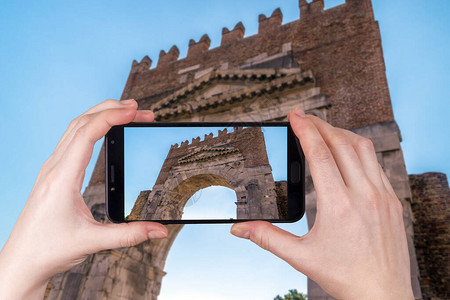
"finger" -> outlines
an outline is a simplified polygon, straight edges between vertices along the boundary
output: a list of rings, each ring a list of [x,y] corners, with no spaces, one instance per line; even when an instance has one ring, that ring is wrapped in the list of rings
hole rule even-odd
[[[133,122],[153,122],[154,120],[154,114],[152,111],[146,110],[138,110]]]
[[[250,222],[237,223],[232,226],[230,233],[238,237],[248,239],[260,247],[270,252],[284,260],[298,270],[302,272],[306,265],[303,265],[307,260],[306,248],[301,244],[302,238],[294,235],[271,224],[271,223],[263,221],[252,221]]]
[[[391,213],[392,219],[394,223],[395,228],[404,228],[403,222],[403,206],[401,202],[397,196],[382,168],[380,164],[379,167],[381,177],[386,190],[388,193],[390,197],[389,198],[389,205]],[[403,226],[403,227],[399,227],[399,226]]]
[[[297,109],[291,112],[289,117],[292,129],[300,141],[303,151],[308,162],[314,185],[319,199],[332,199],[335,197],[320,197],[321,194],[328,195],[336,195],[336,193],[342,193],[346,191],[346,187],[332,154],[319,132],[310,119],[305,116],[303,110]],[[325,204],[318,200],[318,206]]]
[[[312,116],[307,116],[315,126],[324,140],[331,152],[346,185],[354,189],[360,189],[362,180],[368,180],[362,164],[355,150],[351,141],[343,129],[336,128],[319,118]]]
[[[123,107],[123,105],[137,106],[137,102],[133,99],[119,100],[108,99],[94,106],[87,110],[84,114],[91,114],[99,112],[104,110]]]
[[[378,161],[373,142],[369,139],[358,135],[351,131],[345,130],[345,132],[350,139],[357,154],[362,164],[366,174],[371,181],[375,186],[381,190],[384,186],[381,175],[379,162]]]
[[[92,253],[107,249],[112,249],[126,247],[131,247],[150,239],[158,239],[167,237],[168,232],[166,228],[161,224],[153,222],[129,222],[131,223],[109,224],[96,223],[94,227],[89,229],[89,239],[90,251]]]
[[[117,109],[111,109],[92,114],[87,123],[80,127],[73,133],[73,137],[65,150],[61,159],[60,167],[62,168],[62,172],[68,175],[74,176],[78,178],[82,175],[90,160],[95,142],[104,136],[112,126],[124,124],[131,122],[137,114],[137,112],[134,107],[129,108]]]
[[[398,199],[396,194],[389,180],[383,170],[381,166],[381,165],[378,164],[378,166],[380,173],[381,178],[385,188],[388,192],[390,196],[396,199]]]
[[[154,119],[154,115],[152,111],[144,110],[140,110],[142,111],[137,111],[135,116],[133,120],[129,122],[152,122]],[[79,128],[87,124],[92,119],[95,114],[91,114],[89,115],[85,115],[83,119],[77,124],[77,127],[75,127],[67,138],[67,142],[66,144],[70,143],[71,140]],[[64,151],[65,149],[64,145],[62,145],[60,151]],[[133,107],[131,106],[126,106],[127,109],[133,109]]]
[[[108,109],[130,107],[137,107],[137,102],[131,99],[129,100],[120,101],[109,99],[91,108],[78,117],[72,120],[57,146],[56,147],[55,152],[60,149],[64,149],[73,136],[73,134],[77,129],[85,124],[89,118],[91,114],[99,112]]]

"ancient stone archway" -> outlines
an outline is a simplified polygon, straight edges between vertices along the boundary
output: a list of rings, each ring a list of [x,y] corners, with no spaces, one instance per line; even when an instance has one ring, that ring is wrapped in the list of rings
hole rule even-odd
[[[262,70],[255,59],[246,69],[207,70],[191,83],[151,105],[157,120],[184,121],[274,121],[285,120],[288,112],[299,105],[307,111],[318,110],[325,113],[329,105],[327,98],[320,91],[310,70],[302,70],[289,53],[283,52],[270,56],[264,56]],[[156,300],[160,292],[166,259],[172,245],[183,225],[167,225],[169,232],[168,238],[161,240],[150,240],[134,247],[102,251],[90,256],[84,263],[65,273],[59,274],[52,278],[47,299],[149,299]],[[104,202],[104,149],[102,149],[89,186],[83,195],[95,218],[102,222],[108,223],[105,213]],[[246,159],[241,162],[249,172],[259,172],[265,175],[264,164],[253,155],[266,151],[264,143],[255,143],[264,146],[261,150],[257,147],[231,146],[239,149],[240,153],[230,154],[229,159],[234,155],[241,155]],[[151,187],[156,192],[159,184],[181,182],[189,178],[176,177],[168,181],[171,166],[178,164],[178,159],[183,157],[187,161],[208,152],[197,152],[191,157],[184,157],[188,154],[184,151],[177,156],[166,158],[167,164],[162,167],[155,186]],[[216,138],[211,134],[204,137],[203,141],[198,137],[174,146],[173,148],[193,147],[223,139],[228,140],[232,132],[221,131]],[[248,181],[234,188],[237,193],[237,202],[246,205],[239,195],[247,195],[238,190],[247,188],[248,194],[272,195],[258,188],[258,182],[253,175]],[[140,217],[151,191],[141,191],[129,219]],[[286,190],[286,183],[281,181],[265,185],[275,184],[275,198],[282,200],[281,192]],[[215,144],[217,149],[231,147],[224,142]],[[209,175],[222,176],[228,172],[224,171],[219,174],[209,171]],[[146,101],[140,101],[140,108],[148,108]],[[283,214],[283,209],[278,206],[278,211]],[[289,42],[282,49],[289,49]],[[273,182],[270,175],[266,181]],[[190,164],[180,164],[185,168]],[[208,175],[204,173],[196,175]]]
[[[193,175],[179,184],[168,193],[163,193],[167,196],[162,195],[159,200],[161,200],[158,206],[159,210],[155,212],[149,210],[144,212],[145,218],[150,219],[156,216],[161,219],[184,219],[185,212],[184,209],[187,206],[188,202],[197,192],[209,187],[214,187],[221,186],[232,190],[236,196],[236,192],[228,181],[222,176],[210,173],[210,174]],[[173,206],[171,207],[167,205],[169,201],[173,201],[174,204],[178,204],[178,206]],[[233,202],[236,203],[237,195]],[[150,204],[146,207],[150,208]]]
[[[278,207],[284,207],[285,204],[280,197],[278,202],[276,187],[272,174],[272,169],[269,163],[263,133],[260,128],[254,127],[243,128],[235,127],[233,132],[228,133],[226,129],[219,131],[217,138],[212,134],[206,135],[202,142],[199,137],[192,139],[192,143],[184,142],[180,145],[176,144],[171,147],[152,190],[147,192],[143,199],[138,198],[128,219],[144,219],[151,220],[182,219],[183,210],[186,203],[191,196],[199,190],[211,186],[223,186],[234,190],[236,194],[236,219],[242,219],[255,218],[272,219],[283,217],[278,211]]]
[[[410,205],[411,191],[400,145],[401,135],[393,117],[386,77],[379,30],[370,0],[346,0],[344,4],[325,10],[323,0],[316,0],[310,3],[300,0],[301,19],[282,25],[283,16],[280,10],[275,10],[271,16],[259,15],[258,34],[244,38],[245,28],[240,22],[231,30],[224,28],[220,46],[209,50],[210,41],[206,34],[197,42],[191,40],[186,58],[178,59],[179,51],[175,45],[167,52],[162,50],[156,67],[150,69],[153,60],[145,56],[140,62],[134,61],[121,99],[138,99],[140,109],[153,109],[156,121],[269,121],[284,120],[291,109],[299,107],[324,119],[336,126],[348,129],[373,140],[378,158],[404,207],[404,221],[407,234],[411,263],[411,277],[416,298],[422,298],[418,278],[418,269],[413,240],[412,214]],[[170,225],[168,238],[164,240],[151,240],[135,247],[104,251],[92,255],[82,264],[67,272],[53,276],[47,299],[157,299],[164,274],[165,261],[171,246],[182,226]],[[101,152],[90,182],[83,195],[96,220],[107,223],[104,205],[105,180],[104,153]],[[315,220],[316,199],[311,180],[307,176],[306,195],[307,218],[310,228]],[[310,280],[308,290],[308,299],[332,299]],[[150,193],[143,190],[137,203],[144,203]]]

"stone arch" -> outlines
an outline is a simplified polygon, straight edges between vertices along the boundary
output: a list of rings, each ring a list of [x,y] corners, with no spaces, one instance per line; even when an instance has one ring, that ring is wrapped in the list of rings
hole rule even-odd
[[[155,215],[159,216],[163,219],[182,219],[183,212],[187,202],[197,191],[214,186],[220,186],[228,188],[232,190],[237,194],[239,193],[228,179],[226,179],[220,174],[214,174],[213,172],[209,172],[209,174],[203,174],[193,175],[183,181],[177,185],[171,190],[166,193],[160,208],[160,210],[156,211]],[[163,208],[168,208],[168,201],[169,199],[179,205],[175,207],[172,207],[169,211]],[[151,214],[144,217],[149,218]]]
[[[134,206],[131,214],[135,219],[156,220],[182,219],[183,210],[186,203],[191,196],[200,189],[215,185],[227,187],[235,191],[236,195],[236,219],[256,218],[263,219],[279,219],[277,201],[276,186],[272,174],[272,170],[268,161],[263,132],[258,128],[247,128],[243,129],[235,128],[234,132],[228,133],[224,130],[215,138],[207,135],[204,141],[197,141],[191,145],[183,144],[179,148],[175,145],[171,147],[157,180],[145,202]],[[257,155],[248,149],[250,144],[252,149],[258,149]]]
[[[214,185],[197,190],[189,199],[184,206],[182,218],[183,220],[196,219],[223,219],[236,218],[237,198],[236,191],[231,188],[220,185]]]
[[[271,121],[286,120],[287,113],[296,107],[301,107],[307,111],[317,109],[321,111],[329,106],[328,98],[321,92],[311,71],[292,66],[276,65],[281,61],[286,62],[286,56],[280,61],[277,53],[272,60],[263,58],[268,69],[232,69],[223,71],[231,74],[230,78],[241,78],[232,82],[241,86],[239,90],[232,90],[224,86],[221,95],[208,95],[207,90],[202,94],[201,86],[198,93],[179,97],[180,103],[167,99],[149,103],[146,99],[140,99],[140,108],[151,107],[155,112],[157,120],[178,121],[203,121],[207,122],[226,121]],[[171,247],[183,225],[174,224],[167,225],[169,233],[167,240],[150,240],[134,247],[103,251],[92,255],[83,263],[70,271],[54,276],[51,281],[51,287],[47,299],[146,299],[157,300],[160,290],[167,256]],[[97,220],[109,223],[105,213],[104,203],[105,193],[104,147],[103,147],[89,185],[83,195]],[[251,152],[241,151],[242,156],[246,158],[245,167],[252,172],[260,172],[263,163],[252,157],[252,153],[259,153],[263,144],[258,142],[258,147],[253,147]],[[142,199],[147,200],[151,192],[160,184],[164,184],[169,176],[171,167],[177,163],[178,158],[171,159],[168,154],[168,164],[161,169],[159,179],[151,191],[142,192]],[[213,138],[212,134],[205,137],[203,142],[199,138],[173,146],[172,152],[178,151],[184,147],[194,147]],[[246,184],[251,191],[256,192],[257,182],[254,177]],[[286,189],[286,182],[276,182],[276,191]],[[226,132],[219,132],[217,139],[231,139]],[[179,93],[175,94],[169,91],[168,96],[178,97]],[[226,141],[221,141],[222,145],[226,148]],[[183,112],[183,107],[188,108],[188,112]],[[179,177],[180,182],[188,178]],[[199,78],[199,83],[204,79]],[[139,98],[136,94],[133,98]]]
[[[168,194],[170,199],[176,199],[176,203],[180,204],[175,210],[179,214],[174,218],[179,219],[182,219],[181,214],[182,216],[184,208],[186,205],[188,200],[198,191],[208,187],[215,186],[221,186],[229,188],[235,191],[231,185],[228,180],[223,177],[216,174],[204,174],[194,175],[188,178],[180,183],[171,190]],[[162,216],[162,219],[171,218],[175,216]]]
[[[135,205],[130,216],[138,216],[142,219],[150,219],[152,215],[158,220],[166,213],[170,218],[180,219],[182,209],[190,197],[197,191],[206,187],[215,185],[224,186],[232,189],[236,192],[237,218],[278,218],[277,187],[279,182],[274,181],[271,167],[268,161],[263,132],[258,128],[235,128],[234,132],[220,131],[218,136],[209,135],[205,136],[205,140],[194,139],[191,144],[184,142],[179,146],[175,144],[171,147],[162,167],[156,182],[142,206]],[[150,240],[135,247],[123,249],[121,256],[126,260],[122,262],[108,261],[109,268],[106,274],[120,271],[122,282],[114,284],[112,294],[133,295],[141,299],[145,298],[155,300],[160,291],[162,278],[165,274],[164,269],[165,262],[170,249],[183,225],[179,224],[168,225],[168,238],[161,240]],[[141,279],[147,283],[140,288],[126,283],[130,281],[136,281],[136,275],[151,279]],[[222,155],[209,157],[201,154],[208,153],[208,149],[215,149],[214,154],[222,152]],[[133,266],[142,265],[142,261],[150,261],[152,265],[136,268]],[[248,143],[252,145],[251,151],[246,151]],[[107,259],[111,260],[112,255],[107,254]],[[264,201],[255,201],[262,198]],[[104,277],[109,278],[109,274]]]

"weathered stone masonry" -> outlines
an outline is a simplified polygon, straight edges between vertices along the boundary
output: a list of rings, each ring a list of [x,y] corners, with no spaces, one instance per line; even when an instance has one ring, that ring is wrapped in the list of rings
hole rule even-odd
[[[414,224],[415,242],[420,272],[420,282],[424,299],[450,299],[450,225],[450,191],[447,176],[441,173],[427,173],[419,175],[409,175],[412,192],[412,200],[411,204],[415,219]]]
[[[244,24],[239,23],[231,30],[224,27],[220,46],[210,50],[210,38],[205,34],[198,42],[190,40],[187,58],[179,59],[179,50],[175,45],[167,51],[162,50],[156,67],[151,70],[152,60],[145,56],[140,62],[134,61],[121,99],[136,98],[140,108],[154,109],[157,120],[174,121],[258,121],[284,120],[288,110],[299,107],[337,126],[351,130],[372,139],[380,162],[404,208],[404,220],[411,261],[411,277],[415,297],[443,299],[448,298],[448,269],[438,266],[441,258],[448,257],[447,248],[439,246],[442,241],[448,240],[448,224],[441,210],[449,195],[444,191],[448,184],[442,183],[443,188],[425,188],[441,193],[439,197],[428,197],[428,192],[416,194],[417,180],[412,176],[413,190],[412,194],[400,144],[401,136],[393,115],[385,72],[385,67],[378,24],[375,20],[370,0],[346,0],[345,4],[325,10],[323,0],[299,0],[301,19],[282,25],[283,13],[277,8],[269,18],[260,14],[258,34],[246,37]],[[90,256],[85,263],[65,273],[52,278],[47,299],[157,299],[164,274],[164,264],[169,250],[181,226],[170,226],[168,239],[160,241],[149,241],[135,247],[106,251]],[[104,149],[102,149],[89,184],[84,193],[84,198],[96,219],[105,222],[104,203]],[[306,202],[309,228],[313,225],[316,211],[315,194],[310,176],[308,176]],[[308,280],[308,299],[332,299],[313,282]],[[434,186],[431,178],[424,186]],[[419,236],[414,247],[414,232]],[[410,203],[413,198],[414,216]],[[427,230],[434,232],[427,238]]]

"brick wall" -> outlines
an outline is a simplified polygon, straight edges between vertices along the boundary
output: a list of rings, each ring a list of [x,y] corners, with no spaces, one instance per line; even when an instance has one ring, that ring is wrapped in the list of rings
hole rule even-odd
[[[187,137],[192,138],[192,142],[189,142],[189,140],[183,141],[180,145],[176,144],[171,147],[166,158],[156,181],[156,184],[163,184],[168,177],[170,169],[174,166],[178,165],[178,159],[201,148],[215,147],[219,146],[224,147],[236,147],[245,159],[244,166],[247,167],[252,167],[269,164],[263,132],[257,127],[250,127],[243,129],[238,127],[232,132],[228,133],[226,130],[217,132],[215,138],[212,132],[208,135],[205,135],[204,139],[200,141],[201,137]]]
[[[374,19],[370,0],[347,0],[345,4],[323,11],[323,0],[315,0],[310,4],[300,0],[301,19],[282,25],[282,12],[278,9],[269,17],[259,15],[259,30],[258,34],[244,38],[245,27],[240,22],[230,31],[224,27],[221,46],[209,50],[210,40],[205,34],[198,42],[190,40],[187,58],[178,59],[179,51],[175,45],[167,52],[161,51],[157,66],[150,70],[152,62],[147,56],[139,63],[134,60],[128,80],[121,99],[131,98],[140,99],[140,107],[145,108],[192,81],[196,72],[210,68],[234,68],[246,64],[248,60],[264,54],[273,55],[283,52],[283,47],[287,47],[302,68],[312,70],[320,88],[329,98],[331,105],[327,119],[336,126],[347,128],[356,128],[371,124],[393,120],[392,108],[385,73],[385,67],[378,24]],[[183,75],[187,81],[181,79]]]
[[[420,273],[420,277],[423,299],[450,299],[450,203],[450,191],[446,175],[441,173],[426,173],[419,175],[409,175],[412,194],[412,198],[411,205],[415,219],[414,225],[415,239],[415,243]]]

